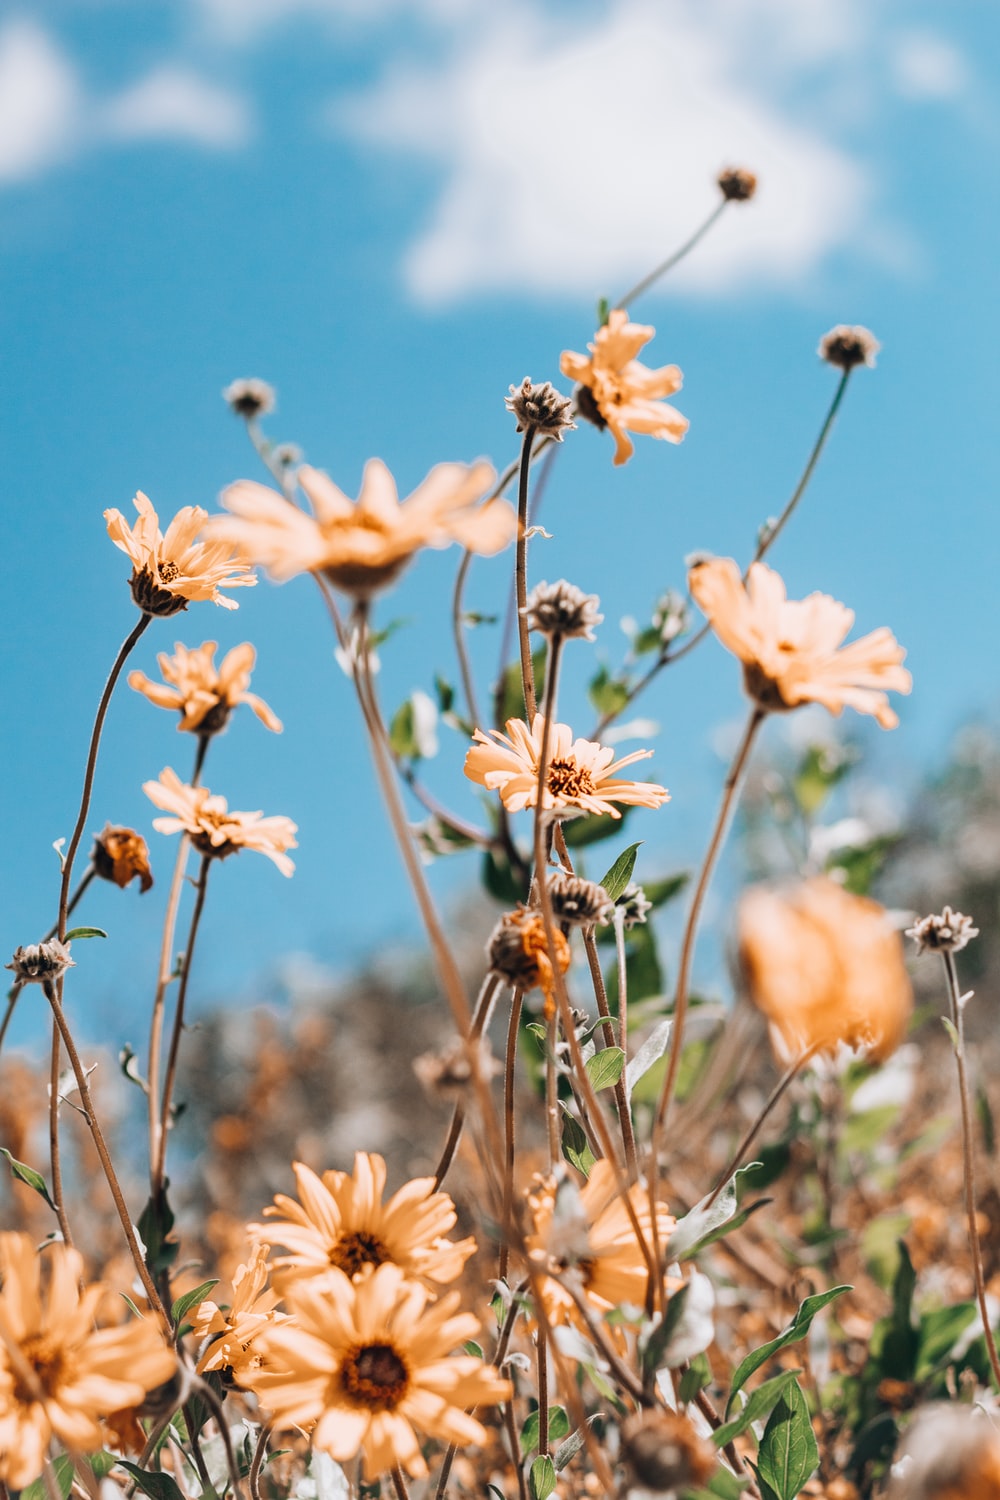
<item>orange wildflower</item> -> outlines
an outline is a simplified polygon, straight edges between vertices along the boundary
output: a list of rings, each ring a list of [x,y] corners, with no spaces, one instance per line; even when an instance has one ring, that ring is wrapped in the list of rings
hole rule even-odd
[[[218,643],[210,640],[192,651],[177,642],[174,657],[159,653],[157,659],[164,683],[155,683],[137,669],[129,673],[128,684],[156,706],[179,711],[182,717],[177,729],[203,735],[217,733],[224,729],[234,708],[245,702],[268,729],[280,734],[282,725],[268,705],[248,690],[256,658],[255,648],[248,642],[231,649],[217,668],[213,662]]]
[[[885,626],[842,648],[841,644],[854,623],[854,612],[828,595],[814,593],[803,600],[787,601],[784,582],[777,573],[759,561],[750,567],[746,587],[736,561],[716,558],[695,565],[689,573],[689,588],[722,644],[744,663],[744,683],[750,696],[769,711],[784,711],[808,702],[820,703],[836,716],[846,707],[874,716],[883,729],[895,727],[899,720],[888,704],[887,690],[909,694],[913,679],[901,664],[907,654]]]
[[[297,825],[284,815],[265,817],[259,812],[228,811],[226,798],[211,793],[206,786],[193,787],[182,782],[172,768],[165,768],[158,780],[145,782],[142,789],[154,804],[173,816],[153,819],[153,827],[164,833],[185,832],[196,849],[203,854],[223,859],[243,848],[260,852],[272,860],[284,876],[291,876],[295,867],[285,851],[296,846]]]
[[[689,421],[659,398],[674,394],[682,387],[682,373],[675,364],[651,370],[636,359],[637,353],[654,337],[654,327],[630,323],[624,308],[610,311],[606,325],[596,331],[594,342],[589,344],[590,357],[564,350],[559,361],[562,374],[580,383],[577,398],[579,413],[602,427],[609,427],[617,443],[613,464],[622,466],[635,451],[626,429],[679,444],[689,428]]]
[[[194,1310],[192,1333],[197,1340],[213,1339],[198,1359],[197,1370],[199,1374],[214,1370],[228,1373],[236,1384],[245,1385],[247,1372],[260,1366],[261,1361],[253,1343],[263,1328],[287,1316],[275,1311],[279,1295],[267,1285],[269,1267],[267,1261],[269,1247],[261,1242],[255,1246],[247,1263],[240,1266],[233,1279],[233,1301],[225,1311],[212,1301],[206,1299]]]
[[[140,517],[131,528],[117,508],[104,511],[108,534],[117,547],[128,555],[134,564],[130,585],[134,601],[144,613],[169,616],[185,608],[190,601],[210,600],[230,610],[239,607],[219,592],[221,588],[255,585],[256,578],[250,566],[235,556],[231,545],[221,539],[197,540],[209,516],[201,507],[182,507],[163,534],[160,530],[157,513],[147,496],[139,491],[133,500]]]

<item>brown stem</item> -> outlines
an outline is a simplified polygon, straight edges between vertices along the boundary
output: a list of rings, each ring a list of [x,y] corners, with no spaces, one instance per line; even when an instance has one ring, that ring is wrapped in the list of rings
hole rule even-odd
[[[450,1167],[462,1134],[465,1117],[465,1098],[460,1096],[455,1105],[450,1129],[435,1172],[433,1191],[438,1191]],[[500,975],[488,974],[481,989],[473,1015],[469,1041],[473,1045],[477,1044],[488,1022],[493,1003],[500,984]]]
[[[206,896],[208,874],[212,859],[212,855],[203,855],[197,884],[195,900],[180,978],[160,1107],[160,1125],[156,1148],[156,1155],[151,1186],[151,1196],[155,1203],[163,1188],[171,1102],[176,1075],[180,1043],[184,1028],[185,1005],[195,945]]]
[[[543,1457],[549,1455],[549,1406],[548,1383],[548,1366],[546,1346],[544,1337],[536,1336],[536,1362],[538,1397],[538,1454]]]
[[[479,712],[474,680],[471,668],[465,634],[464,591],[473,555],[471,551],[465,550],[456,575],[452,599],[452,628],[462,687],[469,719],[473,727],[481,726],[482,722]]]
[[[503,1418],[509,1444],[512,1462],[516,1475],[518,1486],[519,1500],[529,1500],[528,1492],[523,1462],[521,1458],[519,1438],[513,1408],[513,1397],[504,1406],[504,1414]]]
[[[583,932],[585,948],[599,1013],[602,1019],[602,1027],[605,1045],[610,1047],[615,1045],[615,1034],[593,928],[588,926]],[[622,1072],[614,1087],[614,1094],[621,1130],[627,1171],[630,1182],[635,1182],[637,1174],[637,1158],[635,1138],[628,1098],[624,1064]]]
[[[527,574],[528,484],[533,440],[537,429],[530,424],[525,427],[520,462],[518,493],[518,523],[515,568],[517,621],[522,687],[525,705],[525,719],[530,728],[537,710],[533,668],[527,614]]]
[[[515,1076],[516,1054],[523,1000],[523,990],[514,988],[512,997],[507,1036],[504,1077],[504,1153],[502,1235],[499,1256],[498,1278],[504,1281],[507,1277],[512,1227],[512,1214],[515,1156]]]
[[[815,1054],[818,1048],[814,1046],[806,1050],[790,1065],[777,1084],[761,1110],[744,1136],[728,1164],[719,1177],[711,1194],[702,1207],[706,1210],[713,1205],[749,1150],[759,1131],[788,1088],[804,1066]]]
[[[681,246],[625,293],[612,305],[617,308],[625,308],[688,255],[704,237],[721,216],[730,200],[723,197],[707,218]]]
[[[52,1184],[52,1197],[63,1241],[72,1248],[73,1242],[64,1205],[58,1111],[60,1100],[59,1084],[60,1078],[61,1045],[58,1028],[53,1020],[51,1055],[48,1122],[49,1130],[50,1161]]]
[[[399,1465],[392,1467],[391,1474],[392,1481],[397,1496],[397,1500],[409,1500],[409,1494],[403,1473]]]
[[[261,1428],[255,1448],[248,1476],[248,1482],[251,1500],[261,1500],[259,1485],[259,1479],[266,1451],[270,1430],[269,1426],[265,1424]]]

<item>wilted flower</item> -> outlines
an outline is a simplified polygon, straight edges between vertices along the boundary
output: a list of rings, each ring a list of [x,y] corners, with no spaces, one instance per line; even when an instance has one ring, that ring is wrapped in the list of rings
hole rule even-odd
[[[137,1319],[115,1327],[95,1329],[95,1316],[107,1290],[99,1283],[80,1291],[83,1263],[79,1253],[59,1243],[48,1248],[51,1270],[46,1294],[41,1287],[41,1261],[28,1234],[0,1234],[0,1327],[0,1478],[17,1491],[41,1477],[52,1438],[79,1452],[92,1453],[104,1447],[99,1419],[121,1408],[138,1405],[148,1391],[171,1378],[178,1362],[152,1319]]]
[[[903,1040],[912,1010],[912,989],[904,964],[900,934],[893,929],[883,908],[871,899],[851,894],[826,877],[817,877],[783,891],[756,886],[743,895],[738,913],[739,953],[751,1000],[777,1031],[790,1058],[808,1049],[834,1054],[840,1044],[865,1049],[874,1060],[885,1060]]]
[[[173,816],[154,819],[153,827],[164,833],[185,832],[200,853],[222,859],[242,849],[256,850],[270,858],[284,875],[290,876],[295,868],[285,851],[296,846],[297,825],[284,815],[265,817],[259,812],[228,811],[226,798],[213,794],[204,786],[193,787],[182,782],[172,768],[165,768],[158,780],[144,783],[143,790],[154,804]]]
[[[511,985],[524,991],[539,987],[551,1004],[553,996],[554,974],[544,920],[540,910],[522,905],[501,917],[494,929],[487,946],[491,971],[502,975]],[[554,929],[553,944],[559,969],[564,974],[569,967],[571,958],[569,946],[561,931]]]
[[[548,893],[556,920],[573,925],[587,926],[606,923],[614,909],[614,903],[602,885],[562,871],[551,872],[548,878]]]
[[[221,500],[233,517],[215,517],[209,533],[234,544],[281,582],[306,571],[322,573],[334,586],[362,600],[392,584],[416,552],[425,547],[444,547],[455,541],[474,552],[489,555],[500,551],[514,538],[517,517],[509,503],[495,498],[482,506],[477,503],[496,478],[490,464],[438,464],[412,494],[400,504],[392,475],[379,459],[367,462],[358,502],[352,502],[325,473],[306,465],[298,469],[298,480],[315,513],[308,515],[279,493],[253,481],[239,481],[224,492]]]
[[[754,173],[744,168],[730,167],[724,169],[718,174],[717,183],[724,198],[728,201],[748,201],[754,196],[757,186],[757,179]]]
[[[256,584],[256,578],[249,564],[235,556],[232,545],[223,539],[196,540],[209,517],[201,507],[184,506],[171,522],[165,535],[160,532],[157,513],[146,495],[139,491],[133,500],[140,517],[131,528],[117,508],[104,511],[108,534],[117,547],[129,556],[134,566],[130,586],[134,602],[145,614],[170,616],[185,608],[190,601],[209,600],[229,609],[238,608],[236,602],[225,597],[218,590]]]
[[[464,1095],[472,1082],[472,1064],[469,1054],[469,1044],[456,1035],[441,1051],[424,1053],[416,1057],[413,1062],[414,1073],[429,1094],[455,1099]],[[479,1077],[487,1081],[499,1071],[499,1063],[493,1055],[487,1038],[481,1037],[474,1044],[476,1061]]]
[[[406,1279],[399,1265],[382,1264],[366,1279],[356,1282],[335,1268],[320,1282],[291,1282],[284,1293],[294,1322],[264,1330],[257,1341],[266,1367],[251,1374],[251,1384],[277,1429],[312,1428],[312,1447],[343,1463],[363,1454],[365,1479],[371,1481],[397,1467],[420,1479],[428,1473],[418,1434],[461,1445],[485,1443],[487,1434],[470,1410],[507,1399],[511,1386],[477,1357],[451,1353],[479,1330],[475,1316],[458,1312],[459,1293],[449,1293],[430,1304],[427,1289]]]
[[[536,585],[526,600],[526,616],[528,628],[550,636],[558,635],[564,638],[594,639],[593,630],[605,618],[598,611],[600,601],[597,595],[586,595],[576,586],[564,580],[551,584],[543,581]]]
[[[249,421],[270,413],[275,408],[275,391],[267,382],[256,378],[236,379],[222,391],[223,398],[235,414]]]
[[[267,704],[255,694],[247,692],[256,658],[255,648],[246,642],[229,651],[217,668],[213,662],[218,643],[209,641],[193,651],[177,642],[174,657],[162,652],[156,657],[165,683],[153,683],[142,671],[134,670],[128,674],[128,685],[157,706],[178,711],[182,716],[177,728],[201,735],[216,734],[225,728],[233,708],[245,702],[268,729],[281,733],[282,725]]]
[[[253,1248],[248,1263],[240,1265],[233,1279],[233,1302],[225,1311],[212,1300],[202,1301],[192,1313],[192,1334],[198,1342],[210,1338],[211,1342],[200,1356],[197,1366],[198,1374],[218,1370],[238,1385],[244,1385],[247,1372],[260,1366],[260,1358],[253,1346],[255,1339],[267,1324],[283,1321],[286,1315],[274,1312],[278,1299],[277,1293],[268,1287],[268,1245],[260,1243]]]
[[[533,384],[530,377],[525,377],[520,386],[510,385],[510,396],[505,398],[506,407],[517,417],[516,431],[521,432],[530,427],[556,441],[563,441],[565,431],[575,428],[572,400],[564,396],[549,382]]]
[[[292,1281],[324,1275],[333,1267],[351,1277],[363,1277],[382,1264],[392,1261],[409,1277],[437,1286],[455,1280],[475,1248],[475,1240],[452,1241],[446,1238],[458,1220],[452,1197],[435,1189],[432,1177],[413,1179],[382,1204],[386,1175],[385,1159],[374,1153],[356,1152],[353,1173],[329,1170],[321,1178],[303,1163],[292,1164],[301,1203],[283,1194],[265,1212],[273,1222],[249,1226],[251,1234],[287,1248],[289,1253],[274,1260],[274,1277],[280,1279],[282,1294]]]
[[[581,383],[577,398],[579,413],[601,427],[608,426],[616,440],[615,465],[624,464],[635,451],[625,429],[679,444],[690,425],[687,419],[660,399],[679,391],[682,384],[682,373],[675,364],[654,370],[643,365],[635,357],[656,332],[651,326],[630,323],[625,309],[611,310],[606,324],[596,332],[594,342],[587,345],[592,357],[564,350],[559,364],[564,375]]]
[[[134,879],[139,879],[141,892],[147,892],[153,885],[148,846],[143,838],[131,827],[106,825],[104,830],[96,836],[91,861],[96,874],[101,878],[114,883],[124,890]]]
[[[675,1411],[652,1409],[630,1416],[622,1426],[622,1457],[633,1485],[656,1495],[679,1494],[702,1487],[716,1467],[717,1453],[713,1446],[698,1434],[688,1418]]]
[[[914,926],[906,930],[906,935],[915,939],[919,953],[929,950],[941,952],[955,952],[963,950],[971,940],[979,935],[979,929],[973,926],[973,919],[953,910],[947,904],[939,915],[932,914],[916,922]]]
[[[657,808],[670,798],[667,790],[657,784],[614,779],[614,773],[654,753],[648,750],[635,751],[615,761],[615,750],[580,738],[574,740],[570,726],[555,722],[550,729],[543,806],[546,810],[578,809],[582,812],[621,818],[616,803]],[[506,735],[494,729],[487,735],[477,728],[473,736],[477,743],[467,752],[463,770],[468,778],[499,793],[508,810],[514,812],[537,805],[538,773],[545,723],[543,715],[535,714],[530,730],[524,721],[513,719],[506,721]]]
[[[863,364],[873,368],[881,346],[872,333],[863,326],[838,325],[821,339],[818,349],[819,356],[829,363],[846,371]]]
[[[820,703],[836,716],[847,706],[874,717],[884,729],[899,723],[887,700],[887,690],[910,693],[912,678],[901,664],[907,654],[885,626],[842,648],[841,644],[854,623],[854,612],[829,596],[815,592],[802,601],[788,601],[782,577],[761,562],[752,564],[745,587],[735,560],[715,558],[693,565],[689,575],[689,589],[723,645],[743,662],[745,690],[760,706],[770,711],[784,711],[808,702]]]
[[[893,1465],[889,1500],[1000,1500],[1000,1434],[987,1412],[961,1405],[940,1403],[923,1409],[902,1440],[903,1457]]]
[[[653,908],[653,904],[646,896],[642,886],[634,882],[630,882],[618,897],[615,905],[621,916],[621,920],[625,929],[646,923],[649,913]]]
[[[45,984],[57,978],[69,967],[76,966],[70,955],[70,945],[53,938],[43,943],[20,946],[14,951],[11,962],[4,967],[13,971],[19,985],[34,982]]]

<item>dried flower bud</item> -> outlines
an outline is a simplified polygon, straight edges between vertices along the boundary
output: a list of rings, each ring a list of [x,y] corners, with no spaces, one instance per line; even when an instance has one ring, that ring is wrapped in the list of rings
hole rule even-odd
[[[906,930],[906,935],[913,938],[917,944],[918,954],[928,950],[939,952],[955,952],[963,950],[971,940],[979,935],[979,930],[973,926],[973,919],[946,905],[939,915],[932,914],[920,920],[911,928]]]
[[[617,900],[615,905],[622,914],[622,921],[625,928],[629,929],[637,925],[646,923],[649,912],[653,909],[653,905],[645,895],[643,888],[635,882],[628,884]]]
[[[472,1068],[467,1044],[457,1035],[440,1052],[429,1052],[416,1057],[413,1062],[414,1073],[429,1094],[448,1099],[456,1099],[467,1090],[472,1079]],[[492,1053],[487,1039],[481,1037],[476,1044],[479,1076],[487,1081],[499,1071],[499,1065]]]
[[[285,469],[301,462],[303,455],[302,449],[294,443],[287,442],[275,446],[271,452],[271,457],[274,463]]]
[[[549,381],[534,385],[529,377],[525,377],[520,386],[510,385],[510,396],[505,398],[506,407],[517,417],[516,431],[521,432],[530,427],[556,441],[562,442],[566,430],[574,429],[576,425],[572,419],[573,403],[571,399],[563,396]]]
[[[820,357],[829,363],[846,371],[863,364],[873,368],[881,345],[867,328],[860,326],[839,325],[821,338],[818,350]]]
[[[539,986],[547,996],[551,992],[553,977],[544,922],[540,910],[519,906],[515,911],[505,914],[496,925],[487,948],[491,970],[502,975],[514,986],[526,991]],[[556,929],[554,946],[560,970],[565,973],[571,963],[569,946],[563,934]]]
[[[129,582],[133,599],[137,607],[145,614],[166,618],[186,609],[188,601],[185,596],[162,586],[161,581],[169,582],[180,574],[175,563],[167,560],[160,563],[158,576],[148,568],[134,570]]]
[[[658,1494],[683,1492],[701,1486],[715,1469],[716,1457],[714,1448],[698,1435],[689,1419],[673,1411],[653,1410],[630,1417],[622,1426],[622,1456],[633,1484]]]
[[[690,608],[684,596],[676,590],[670,588],[658,601],[652,616],[652,623],[665,647],[688,630],[690,621]]]
[[[722,170],[717,177],[717,184],[725,200],[743,202],[748,201],[754,196],[757,186],[757,176],[746,168],[729,167]]]
[[[222,396],[235,414],[248,421],[261,417],[273,411],[275,404],[275,391],[267,382],[256,378],[247,378],[234,381],[222,391]]]
[[[70,955],[70,945],[54,938],[42,943],[18,947],[12,955],[12,961],[4,967],[14,972],[18,985],[34,982],[45,984],[58,977],[69,967],[76,966]]]
[[[550,876],[548,890],[554,914],[558,921],[581,926],[588,926],[607,922],[614,908],[614,904],[603,886],[574,875],[557,872]]]
[[[548,635],[594,640],[593,629],[605,618],[598,612],[599,596],[584,594],[579,588],[564,579],[552,584],[542,580],[528,596],[525,613],[529,629]]]
[[[148,846],[143,838],[134,830],[127,827],[107,824],[102,832],[95,836],[95,845],[90,858],[96,874],[102,879],[113,882],[124,890],[134,878],[139,880],[141,893],[148,891],[153,885]]]

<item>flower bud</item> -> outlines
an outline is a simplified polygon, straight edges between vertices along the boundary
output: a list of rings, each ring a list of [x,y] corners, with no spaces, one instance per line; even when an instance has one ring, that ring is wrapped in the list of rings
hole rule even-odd
[[[595,595],[586,595],[579,588],[564,579],[552,584],[543,581],[536,585],[527,599],[526,614],[528,628],[549,636],[594,640],[593,629],[605,618],[598,612],[599,598]]]
[[[838,325],[821,339],[818,349],[819,356],[829,363],[846,371],[863,364],[873,368],[881,345],[870,331],[862,326]]]
[[[70,955],[70,945],[53,938],[46,942],[18,947],[12,955],[12,961],[4,966],[15,973],[16,982],[20,985],[33,982],[46,984],[57,978],[69,967],[76,966]]]
[[[730,201],[745,202],[753,198],[757,187],[757,179],[755,174],[745,168],[730,167],[722,170],[717,177],[717,184],[725,200]]]
[[[107,824],[101,834],[96,835],[91,860],[96,874],[102,879],[113,882],[124,890],[134,878],[139,880],[141,893],[148,891],[153,885],[148,846],[143,838],[134,830],[127,827]]]
[[[254,420],[273,411],[275,406],[275,390],[263,380],[253,378],[235,380],[223,390],[222,394],[233,413],[248,421]]]
[[[557,441],[562,442],[566,430],[574,429],[576,425],[572,419],[573,403],[571,399],[563,396],[549,381],[534,385],[529,377],[525,377],[520,386],[510,385],[510,395],[505,398],[506,407],[517,417],[516,431],[521,432],[531,428]]]

